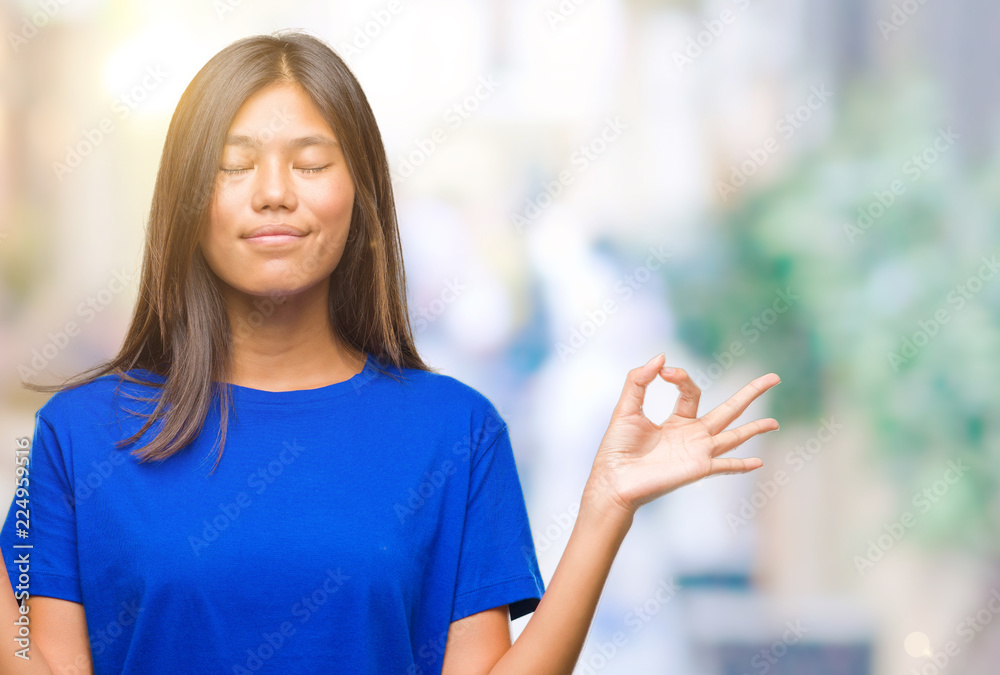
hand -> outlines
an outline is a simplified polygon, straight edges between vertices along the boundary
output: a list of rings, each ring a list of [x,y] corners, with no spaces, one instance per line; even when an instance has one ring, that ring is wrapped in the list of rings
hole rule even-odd
[[[773,418],[755,420],[730,430],[724,430],[759,396],[781,381],[774,372],[756,378],[723,403],[699,419],[697,413],[701,391],[683,369],[663,368],[664,354],[659,354],[644,366],[629,371],[620,399],[613,412],[609,428],[602,439],[584,495],[594,501],[602,511],[613,509],[629,519],[640,506],[682,486],[712,475],[745,473],[763,466],[760,458],[726,458],[718,457],[756,435],[780,428]],[[672,414],[661,424],[655,424],[643,414],[642,407],[646,388],[657,375],[678,387],[680,394]]]

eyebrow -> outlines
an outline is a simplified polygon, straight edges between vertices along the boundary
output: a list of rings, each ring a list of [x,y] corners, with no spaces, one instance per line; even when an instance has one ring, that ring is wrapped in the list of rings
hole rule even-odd
[[[324,136],[310,135],[292,139],[287,142],[286,147],[293,149],[314,145],[319,145],[335,147],[339,147],[339,142],[334,139]],[[255,149],[259,149],[261,145],[259,140],[246,135],[238,135],[227,135],[225,141],[225,145],[233,145]]]

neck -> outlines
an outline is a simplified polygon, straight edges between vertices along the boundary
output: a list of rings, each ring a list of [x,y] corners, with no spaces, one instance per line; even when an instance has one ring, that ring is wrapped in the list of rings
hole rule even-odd
[[[295,294],[273,297],[249,295],[228,287],[224,291],[233,339],[229,383],[272,391],[316,388],[348,379],[362,370],[364,363],[364,353],[343,343],[334,332],[329,317],[329,289],[327,283],[319,283],[309,289]]]

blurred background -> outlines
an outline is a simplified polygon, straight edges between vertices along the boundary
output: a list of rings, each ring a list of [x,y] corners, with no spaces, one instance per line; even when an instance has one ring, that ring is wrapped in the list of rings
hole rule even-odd
[[[993,674],[1000,659],[999,463],[1000,297],[1000,80],[1000,5],[982,0],[718,0],[386,0],[345,2],[4,0],[0,20],[6,46],[0,50],[0,438],[11,458],[0,465],[0,499],[12,499],[15,439],[32,433],[32,416],[47,397],[21,388],[18,379],[54,383],[117,353],[135,300],[146,216],[168,121],[184,88],[210,56],[240,37],[298,26],[324,39],[352,66],[376,112],[392,167],[417,344],[426,361],[488,395],[509,424],[542,571],[548,584],[568,540],[584,483],[628,370],[665,350],[667,365],[686,368],[701,387],[704,413],[758,375],[776,371],[784,382],[746,410],[741,422],[773,415],[782,429],[747,443],[733,454],[765,459],[757,472],[702,481],[642,507],[611,572],[577,673]],[[656,423],[670,414],[676,391],[662,380],[650,387],[644,412]],[[513,622],[515,638],[530,618]]]

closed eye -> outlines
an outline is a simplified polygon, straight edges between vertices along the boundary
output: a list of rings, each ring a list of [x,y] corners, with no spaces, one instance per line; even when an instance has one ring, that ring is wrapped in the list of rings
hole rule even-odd
[[[238,174],[251,170],[248,168],[237,168],[233,169],[227,168],[220,168],[221,171],[231,174]],[[317,173],[325,169],[330,165],[326,165],[318,167],[301,168],[300,170],[307,173]]]

